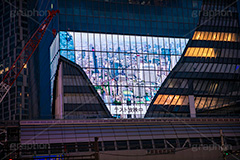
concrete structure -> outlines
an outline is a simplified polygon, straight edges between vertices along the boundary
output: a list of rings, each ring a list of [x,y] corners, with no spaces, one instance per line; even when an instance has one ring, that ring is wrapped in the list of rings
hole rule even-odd
[[[100,159],[108,160],[113,159],[118,159],[139,160],[143,159],[147,160],[154,159],[187,159],[196,160],[211,159],[218,160],[222,159],[223,155],[221,151],[221,137],[220,130],[222,130],[225,150],[230,154],[226,158],[230,160],[234,156],[240,157],[236,155],[240,148],[240,127],[239,125],[240,119],[228,118],[160,118],[158,119],[125,119],[121,120],[115,119],[89,120],[56,120],[34,121],[20,121],[20,128],[21,129],[20,140],[21,144],[41,144],[48,148],[28,151],[21,153],[27,153],[21,157],[31,157],[34,155],[40,156],[61,155],[69,156],[78,155],[89,155],[94,153],[94,149],[89,146],[94,140],[94,137],[98,137]]]

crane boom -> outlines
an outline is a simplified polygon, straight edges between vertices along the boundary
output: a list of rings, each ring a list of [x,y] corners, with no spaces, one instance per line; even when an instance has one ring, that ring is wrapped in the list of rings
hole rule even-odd
[[[16,59],[13,64],[4,77],[0,84],[0,103],[1,103],[8,92],[25,66],[26,66],[30,58],[38,46],[44,35],[53,17],[58,13],[59,13],[59,10],[51,10],[53,11],[48,11],[48,15],[35,32],[25,45],[24,47]]]

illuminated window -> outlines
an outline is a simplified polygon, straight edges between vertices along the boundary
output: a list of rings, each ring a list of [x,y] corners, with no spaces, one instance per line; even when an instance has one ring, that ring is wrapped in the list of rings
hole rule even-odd
[[[154,102],[154,104],[158,104],[158,103],[162,97],[164,95],[158,95],[158,96]]]
[[[194,33],[193,40],[199,40],[200,36],[200,32],[197,31]]]
[[[177,105],[176,104],[178,101],[180,97],[179,95],[175,95],[175,97],[173,99],[171,104],[173,105]]]
[[[184,100],[184,97],[186,96],[181,96],[178,100],[176,105],[182,105]]]
[[[201,48],[189,47],[186,52],[185,56],[188,57],[216,57],[216,56],[215,52],[213,48]]]
[[[220,41],[224,41],[224,39],[225,33],[221,33],[220,37]]]
[[[233,34],[231,33],[229,33],[227,41],[229,41],[233,40]]]
[[[193,40],[199,40],[214,41],[224,41],[233,42],[237,42],[237,37],[235,33],[231,33],[217,32],[207,32],[201,31],[197,31],[194,33]]]
[[[224,36],[224,41],[225,41],[229,40],[227,39],[228,37],[228,33],[225,33]]]
[[[5,69],[5,71],[6,73],[9,69],[7,66]]]
[[[217,36],[217,33],[215,32],[214,31],[212,37],[210,37],[207,39],[205,40],[211,40],[215,41]],[[204,34],[204,33],[203,32],[203,34]],[[204,40],[204,39],[203,38],[203,40]]]
[[[188,98],[187,96],[173,95],[158,95],[157,99],[155,100],[154,105],[188,105]]]
[[[166,100],[165,105],[170,105],[174,96],[175,95],[168,95],[167,99]]]
[[[159,103],[157,104],[162,104],[163,105],[168,97],[168,95],[163,95]]]

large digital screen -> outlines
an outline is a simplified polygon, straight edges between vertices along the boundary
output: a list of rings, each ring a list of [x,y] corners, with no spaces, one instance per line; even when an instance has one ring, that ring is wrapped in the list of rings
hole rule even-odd
[[[184,38],[156,37],[147,36],[125,35],[95,33],[73,32],[60,31],[59,36],[60,54],[65,57],[81,66],[93,84],[112,114],[117,117],[128,118],[139,118],[143,117],[151,101],[161,85],[169,73],[179,60],[188,40]]]

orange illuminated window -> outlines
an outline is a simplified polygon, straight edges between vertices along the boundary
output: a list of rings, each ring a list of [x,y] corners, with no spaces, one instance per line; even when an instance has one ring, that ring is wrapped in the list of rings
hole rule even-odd
[[[231,41],[232,36],[231,32],[229,35],[228,33],[228,40],[226,41]]]
[[[185,96],[182,96],[178,99],[177,104],[178,105],[182,105],[183,103],[183,99],[184,101]]]
[[[217,33],[215,32],[214,31],[212,37],[208,37],[207,41],[208,40],[212,40],[215,41],[217,37]]]
[[[168,96],[165,102],[165,105],[170,105],[174,96],[175,95],[168,95]]]
[[[160,104],[164,104],[166,100],[168,97],[168,95],[163,95],[159,103]]]
[[[182,105],[188,105],[188,102],[189,100],[187,96],[184,96],[184,100]]]
[[[197,48],[193,47],[189,47],[186,52],[185,56],[188,57],[208,57],[213,58],[211,57],[216,57],[216,56],[215,52],[213,48],[203,48],[201,47]]]
[[[208,32],[204,34],[204,39],[207,39],[210,33],[211,32]]]
[[[194,51],[190,53],[194,53],[190,55],[197,56],[200,50],[199,49],[201,48],[195,48],[191,51]]]
[[[224,41],[224,33],[221,33],[220,37],[220,41]]]
[[[176,104],[180,97],[179,95],[175,95],[175,97],[173,99],[171,104],[173,105],[177,105]]]
[[[162,95],[158,95],[158,96],[154,102],[154,104],[158,104],[160,100],[162,97]]]
[[[211,39],[208,37],[213,37],[213,32],[209,32],[209,34],[206,40]]]
[[[215,41],[224,41],[233,42],[237,42],[237,38],[236,33],[232,33],[218,32],[209,32],[199,31],[195,31],[193,38],[193,40],[200,40]]]
[[[217,37],[216,35],[216,41],[220,41],[220,34],[222,33],[218,32],[216,33]]]
[[[206,48],[200,48],[200,49],[198,53],[199,57],[206,57],[207,53],[205,49]],[[196,56],[198,55],[193,55]]]
[[[228,41],[228,33],[225,33],[224,36],[224,41]]]
[[[200,38],[198,39],[201,39],[199,40],[204,39],[204,37],[205,33],[201,32],[200,33]]]
[[[232,33],[232,41],[237,42],[238,41],[237,38],[236,34]]]
[[[187,105],[188,103],[188,98],[187,96],[173,95],[158,95],[157,99],[155,100],[154,105]]]

